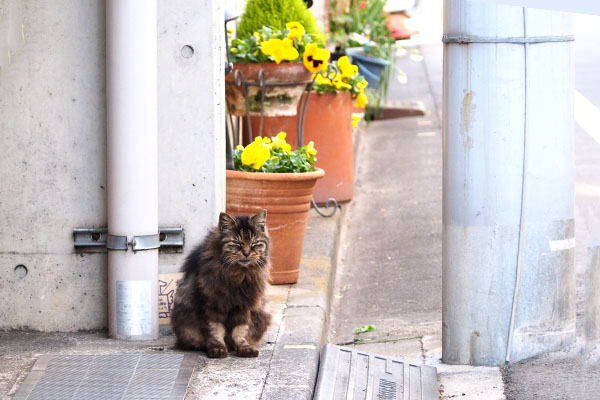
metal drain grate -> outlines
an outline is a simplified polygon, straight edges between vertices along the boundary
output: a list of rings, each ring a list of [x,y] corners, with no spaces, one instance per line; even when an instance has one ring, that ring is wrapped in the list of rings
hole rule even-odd
[[[172,354],[141,354],[42,356],[38,358],[30,373],[20,387],[12,400],[63,400],[67,399],[80,400],[95,400],[118,399],[125,400],[158,399],[183,400],[197,359],[197,354],[170,353]]]
[[[437,370],[433,366],[415,365],[398,360],[364,352],[351,348],[328,344],[323,347],[321,362],[314,400],[434,400],[438,400]]]

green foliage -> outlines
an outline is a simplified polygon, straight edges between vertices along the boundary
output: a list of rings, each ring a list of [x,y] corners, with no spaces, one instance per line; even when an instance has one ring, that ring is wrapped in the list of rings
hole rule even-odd
[[[247,0],[246,8],[237,27],[237,38],[244,39],[252,35],[264,26],[283,31],[286,27],[286,23],[293,21],[301,23],[304,27],[307,33],[311,35],[317,43],[324,44],[324,36],[315,19],[310,10],[308,10],[303,0]]]
[[[354,329],[354,333],[358,334],[375,331],[376,329],[376,327],[372,325],[362,325],[364,326],[360,327]]]
[[[363,76],[357,73],[355,74],[347,73],[339,68],[338,61],[332,61],[330,69],[336,72],[335,78],[331,79],[326,75],[317,75],[313,86],[313,90],[320,94],[327,93],[337,93],[340,91],[350,91],[352,95],[352,99],[363,93],[367,85],[367,82]],[[357,72],[358,72],[358,68],[354,66]],[[326,74],[324,70],[322,74]]]
[[[341,14],[331,16],[331,21],[330,25],[331,33],[331,41],[335,44],[336,50],[342,51],[349,47],[364,47],[366,55],[382,58],[388,60],[392,60],[392,47],[395,42],[386,24],[388,14],[384,10],[387,0],[352,0],[348,12]],[[330,4],[330,9],[333,10],[337,9],[337,0],[332,0]]]
[[[286,132],[280,132],[277,136],[269,138],[265,137],[256,137],[254,141],[245,147],[241,146],[237,146],[233,155],[235,169],[240,171],[255,172],[286,173],[297,173],[315,171],[314,164],[317,160],[315,156],[317,152],[312,141],[292,152],[291,147],[285,140]]]
[[[261,43],[273,39],[284,39],[288,37],[290,30],[286,28],[282,30],[269,27],[263,26],[250,36],[243,38],[238,38],[230,40],[230,53],[231,61],[235,63],[264,63],[273,61],[272,57],[265,55],[261,50]],[[310,34],[304,33],[301,39],[293,38],[294,46],[298,51],[300,55],[296,61],[301,61],[306,46],[314,41]]]
[[[243,165],[241,159],[242,149],[234,149],[234,165],[235,169],[240,171],[255,172],[287,173],[291,172],[296,173],[315,171],[314,165],[316,158],[312,155],[308,155],[306,151],[306,146],[304,146],[290,153],[274,147],[271,151],[271,157],[263,164],[259,170],[255,170],[251,165]]]

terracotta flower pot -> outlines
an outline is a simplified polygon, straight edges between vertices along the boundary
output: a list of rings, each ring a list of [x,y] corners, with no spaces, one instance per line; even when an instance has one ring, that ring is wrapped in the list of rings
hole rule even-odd
[[[318,204],[324,204],[329,198],[333,197],[340,203],[348,202],[353,198],[354,180],[354,154],[353,145],[352,106],[354,102],[350,93],[346,92],[317,94],[313,92],[310,96],[305,120],[303,144],[313,141],[318,152],[316,166],[326,171],[325,177],[317,182],[313,197]],[[274,136],[281,131],[285,131],[287,135],[286,140],[294,149],[297,145],[297,128],[298,116],[292,117],[263,118],[263,136]],[[253,118],[251,119],[253,136],[258,136],[259,122],[259,117]]]
[[[253,214],[263,209],[267,209],[267,227],[272,240],[271,255],[272,268],[271,275],[271,283],[276,284],[295,283],[298,278],[303,245],[311,199],[315,183],[320,178],[325,175],[321,168],[313,172],[299,173],[257,173],[226,170],[226,212],[238,215]]]
[[[245,64],[235,63],[233,73],[226,76],[226,98],[232,115],[241,116],[246,115],[246,105],[243,87],[236,84],[236,76],[243,75],[243,80],[247,83],[248,95],[248,107],[251,116],[260,116],[262,91],[258,85],[259,79],[259,73],[262,69],[265,86],[264,116],[291,116],[296,115],[298,102],[307,85],[311,80],[311,72],[306,69],[302,63],[287,63],[283,62],[279,64],[273,63],[251,63]],[[278,84],[271,86],[268,84]]]

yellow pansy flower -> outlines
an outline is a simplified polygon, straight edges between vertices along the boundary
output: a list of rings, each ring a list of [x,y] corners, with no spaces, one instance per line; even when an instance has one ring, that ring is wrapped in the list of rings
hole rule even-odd
[[[311,43],[306,46],[303,56],[303,62],[305,67],[311,72],[315,73],[327,68],[327,64],[330,54],[327,50],[319,48],[315,43]]]
[[[291,145],[289,144],[285,141],[286,133],[282,131],[282,132],[278,133],[275,138],[274,136],[272,139],[272,146],[275,148],[279,148],[283,150],[288,153],[291,152]]]
[[[284,60],[292,61],[297,59],[299,56],[297,49],[293,45],[293,41],[290,39],[272,39],[261,43],[261,49],[262,53],[268,56],[272,56],[274,60],[277,64]]]
[[[270,158],[271,154],[271,140],[267,138],[256,137],[255,140],[244,149],[241,155],[241,160],[243,165],[252,165],[255,170],[260,169],[266,161]]]
[[[256,37],[258,43],[260,43],[261,40],[259,39],[261,39],[259,34],[256,30],[253,34],[254,37]]]
[[[308,157],[313,156],[317,154],[317,150],[314,147],[314,143],[315,142],[311,141],[306,145],[306,150],[305,150]]]
[[[344,77],[337,75],[332,81],[337,90],[351,90],[352,88],[352,86],[344,82],[342,78]]]
[[[294,21],[286,23],[286,28],[290,30],[288,34],[288,39],[292,39],[295,38],[300,39],[304,36],[305,31],[304,27],[298,22]]]
[[[368,84],[367,80],[363,79],[362,81],[356,83],[356,87],[362,92],[368,85]]]
[[[368,99],[366,95],[363,93],[362,93],[357,96],[354,106],[360,108],[365,108],[368,103]]]
[[[317,84],[323,85],[327,85],[331,86],[333,85],[330,79],[327,78],[323,76],[319,73],[315,73],[317,74],[313,74],[313,78]]]
[[[352,116],[352,126],[356,128],[361,119],[360,115],[353,113]]]
[[[244,148],[244,146],[240,144],[241,145],[237,145],[235,149],[239,150],[243,150]]]
[[[351,76],[359,75],[358,74],[358,66],[354,65],[349,62],[349,58],[346,56],[344,56],[339,58],[338,62],[338,66],[340,71],[342,75]]]

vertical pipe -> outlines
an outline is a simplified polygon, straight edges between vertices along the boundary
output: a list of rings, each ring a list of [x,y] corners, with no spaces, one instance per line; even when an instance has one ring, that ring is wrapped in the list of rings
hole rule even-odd
[[[155,0],[106,0],[107,111],[107,193],[108,235],[126,236],[129,242],[137,235],[152,235],[158,233],[157,140],[157,8]],[[145,340],[158,338],[158,249],[134,252],[130,250],[108,250],[109,337],[130,340]]]
[[[588,246],[588,263],[585,278],[585,320],[584,325],[586,344],[589,349],[597,344],[600,340],[600,292],[598,289],[600,286],[600,244]]]
[[[510,333],[513,339],[508,357],[516,361],[558,348],[575,338],[574,236],[573,72],[570,16],[565,14],[468,0],[446,0],[444,7],[444,33],[443,180],[443,362],[454,364],[496,365],[505,361]],[[537,38],[535,43],[528,43],[522,38]]]

